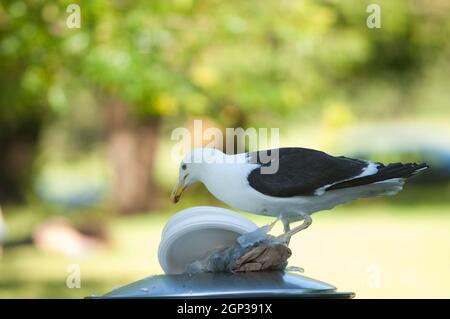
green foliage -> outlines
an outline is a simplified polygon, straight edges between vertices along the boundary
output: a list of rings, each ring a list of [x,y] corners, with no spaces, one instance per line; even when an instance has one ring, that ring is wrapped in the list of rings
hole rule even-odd
[[[397,77],[408,86],[412,81],[405,74],[416,74],[420,68],[440,59],[449,46],[445,38],[449,28],[448,17],[449,6],[443,2],[413,1],[379,1],[382,11],[382,29],[367,29],[366,24],[368,1],[215,1],[178,0],[140,1],[86,1],[81,4],[81,29],[69,29],[65,26],[67,1],[50,2],[44,1],[8,1],[0,6],[1,64],[1,123],[14,123],[13,118],[41,116],[47,112],[63,115],[78,84],[97,89],[94,94],[112,95],[127,102],[138,116],[210,115],[229,125],[241,121],[257,124],[267,120],[267,113],[281,115],[312,111],[331,97],[349,99],[355,92],[341,94],[348,89],[362,90],[375,80],[385,81]]]

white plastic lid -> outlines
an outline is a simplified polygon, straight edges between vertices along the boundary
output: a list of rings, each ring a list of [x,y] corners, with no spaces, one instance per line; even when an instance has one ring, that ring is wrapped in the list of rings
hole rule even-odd
[[[257,229],[257,225],[252,221],[230,210],[222,208],[210,206],[196,206],[180,211],[173,216],[164,227],[158,253],[159,263],[166,274],[179,274],[184,272],[187,265],[204,257],[209,252],[215,249],[233,245],[238,237],[243,234]]]

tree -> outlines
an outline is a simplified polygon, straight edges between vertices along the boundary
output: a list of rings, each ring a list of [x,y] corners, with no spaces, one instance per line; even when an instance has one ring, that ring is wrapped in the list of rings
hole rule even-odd
[[[150,207],[154,189],[152,170],[159,129],[164,119],[203,116],[212,118],[223,126],[275,126],[308,117],[318,118],[330,100],[353,101],[355,96],[364,95],[374,81],[384,82],[393,78],[402,79],[392,86],[394,91],[404,92],[414,81],[409,74],[427,61],[425,56],[448,48],[442,21],[445,21],[445,4],[430,4],[426,1],[400,2],[380,1],[383,22],[381,29],[368,29],[366,25],[368,1],[346,2],[327,1],[229,0],[84,1],[80,4],[81,28],[69,28],[66,23],[69,1],[45,2],[26,0],[15,0],[0,4],[0,66],[2,70],[0,104],[0,122],[4,154],[21,144],[16,139],[25,134],[34,146],[42,128],[50,121],[65,116],[67,107],[72,107],[70,99],[80,87],[93,93],[103,114],[102,123],[115,176],[114,196],[119,210],[126,212],[142,211]],[[421,16],[411,9],[413,5],[437,9]],[[351,109],[358,115],[370,112],[364,103]],[[402,112],[409,114],[414,103],[402,103]],[[388,114],[392,110],[381,106],[375,109]],[[1,173],[6,177],[12,170],[6,168]],[[1,167],[12,167],[1,162]]]

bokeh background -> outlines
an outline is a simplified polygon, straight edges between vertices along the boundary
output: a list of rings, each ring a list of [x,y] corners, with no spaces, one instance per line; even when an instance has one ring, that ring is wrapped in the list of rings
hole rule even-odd
[[[67,28],[67,8],[72,1],[2,0],[0,7],[0,217],[0,297],[15,298],[79,298],[104,292],[161,271],[156,257],[162,227],[175,211],[194,205],[221,205],[199,185],[191,187],[175,207],[167,199],[179,166],[171,157],[171,131],[177,127],[192,128],[194,119],[202,119],[205,127],[279,127],[281,145],[310,147],[339,155],[355,156],[380,161],[427,161],[432,169],[410,180],[402,193],[394,197],[362,200],[314,215],[313,226],[293,238],[291,264],[304,267],[306,275],[332,283],[344,291],[355,291],[358,297],[393,298],[407,297],[450,298],[450,29],[450,2],[444,0],[374,1],[250,0],[246,1],[228,0],[77,1],[81,9],[81,28]],[[368,5],[373,2],[381,7],[381,28],[369,29],[366,24]],[[65,283],[73,268],[77,264],[81,272],[81,288],[69,289]],[[261,225],[271,219],[247,215]]]

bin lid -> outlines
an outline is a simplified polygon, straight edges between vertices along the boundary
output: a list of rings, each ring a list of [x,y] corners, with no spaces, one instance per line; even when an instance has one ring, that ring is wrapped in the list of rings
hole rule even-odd
[[[236,273],[205,273],[193,274],[159,275],[151,276],[128,285],[115,289],[99,298],[249,298],[253,297],[288,298],[353,298],[355,293],[347,292],[337,292],[335,286],[292,272],[272,271],[264,272]]]

